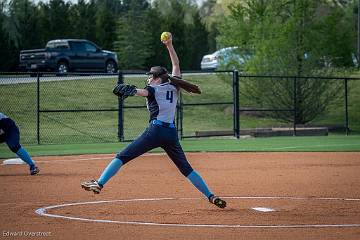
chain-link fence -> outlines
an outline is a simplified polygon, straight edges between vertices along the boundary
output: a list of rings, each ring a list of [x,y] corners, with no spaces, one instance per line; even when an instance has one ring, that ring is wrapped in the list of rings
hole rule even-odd
[[[360,133],[360,123],[359,125],[360,119],[360,80],[350,80],[352,81],[348,81],[347,85],[348,89],[348,97],[347,101],[348,107],[348,124],[350,129],[355,132]],[[330,115],[329,118],[332,118],[332,115]]]
[[[353,105],[360,101],[355,99],[360,93],[360,79],[355,78],[323,77],[270,76],[258,76],[240,75],[239,85],[240,107],[239,112],[241,129],[245,132],[246,128],[265,131],[277,128],[283,130],[292,128],[293,135],[302,135],[296,131],[301,128],[318,128],[312,132],[314,133],[322,128],[332,131],[341,131],[347,134],[352,130],[357,132],[359,120],[351,121],[350,118],[359,115],[359,110]],[[348,93],[353,90],[353,94]],[[354,124],[352,129],[351,122]]]
[[[98,142],[115,142],[117,139],[117,114],[118,104],[111,91],[117,80],[117,74],[111,75],[106,74],[90,75],[71,75],[60,77],[49,75],[44,75],[40,78],[39,91],[39,137],[38,141],[41,143],[50,143],[79,142],[83,143]]]
[[[182,93],[177,109],[176,124],[181,138],[209,136],[234,136],[238,137],[249,129],[279,127],[295,129],[303,125],[293,123],[305,121],[320,109],[322,113],[306,124],[314,126],[333,126],[343,131],[352,130],[359,131],[360,80],[353,78],[303,78],[284,76],[254,76],[238,75],[237,71],[225,71],[221,72],[184,72],[183,77],[200,86],[202,90],[202,95]],[[0,110],[15,120],[21,131],[21,142],[28,144],[41,143],[39,144],[88,143],[126,141],[130,141],[140,135],[148,123],[149,117],[144,98],[133,97],[121,102],[112,94],[112,88],[119,80],[142,89],[146,84],[146,77],[143,72],[116,74],[70,74],[59,76],[49,73],[42,73],[34,77],[26,73],[0,73]]]
[[[117,99],[112,95],[111,91],[118,78],[118,74],[93,74],[89,75],[81,74],[69,74],[62,76],[46,73],[39,73],[36,77],[32,77],[27,74],[23,74],[1,75],[0,82],[1,96],[0,101],[1,107],[1,111],[15,120],[21,131],[21,143],[79,143],[102,142],[113,142],[117,141],[118,123],[117,125],[118,104]]]
[[[213,136],[234,136],[234,95],[233,91],[234,73],[233,71],[219,71],[212,73],[208,73],[200,75],[190,75],[191,82],[201,86],[202,91],[201,95],[195,95],[184,93],[182,93],[179,105],[180,122],[179,130],[182,138]]]
[[[21,143],[36,143],[37,139],[37,79],[34,77],[30,77],[29,74],[7,73],[9,74],[0,74],[0,112],[4,113],[8,116],[15,120],[21,132]]]

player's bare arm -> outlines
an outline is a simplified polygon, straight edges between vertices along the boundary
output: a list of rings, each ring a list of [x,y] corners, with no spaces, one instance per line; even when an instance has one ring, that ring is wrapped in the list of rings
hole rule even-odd
[[[137,91],[135,95],[138,96],[147,97],[149,94],[148,90],[144,89],[136,89]]]
[[[168,40],[162,42],[166,45],[166,46],[168,50],[170,57],[172,65],[172,75],[175,76],[181,76],[180,65],[179,59],[173,45],[172,40],[172,36],[170,33],[170,36]]]

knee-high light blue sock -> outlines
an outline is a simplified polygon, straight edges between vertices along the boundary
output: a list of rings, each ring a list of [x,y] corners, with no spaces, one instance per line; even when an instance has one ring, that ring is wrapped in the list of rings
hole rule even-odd
[[[30,156],[26,150],[22,147],[16,152],[16,153],[20,158],[30,166],[35,166],[35,163]]]
[[[98,180],[98,183],[103,186],[108,180],[116,174],[123,164],[123,163],[120,159],[116,158],[115,157],[105,169],[102,174]]]
[[[187,177],[196,188],[201,192],[208,198],[213,194],[209,189],[208,187],[200,175],[194,170],[187,176]]]

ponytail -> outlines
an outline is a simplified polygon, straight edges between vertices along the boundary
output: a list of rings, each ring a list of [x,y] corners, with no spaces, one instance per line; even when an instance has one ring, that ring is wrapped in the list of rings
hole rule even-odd
[[[188,81],[176,76],[169,76],[170,81],[174,86],[175,84],[176,88],[181,88],[190,93],[202,94],[201,93],[201,89],[196,85]]]

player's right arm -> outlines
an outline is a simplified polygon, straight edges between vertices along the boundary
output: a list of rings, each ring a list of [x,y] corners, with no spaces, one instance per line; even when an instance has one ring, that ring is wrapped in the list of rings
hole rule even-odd
[[[167,41],[163,41],[163,42],[167,48],[169,53],[172,64],[172,76],[177,76],[181,77],[180,65],[179,64],[179,59],[176,52],[172,42],[172,35],[170,35],[170,37]]]

